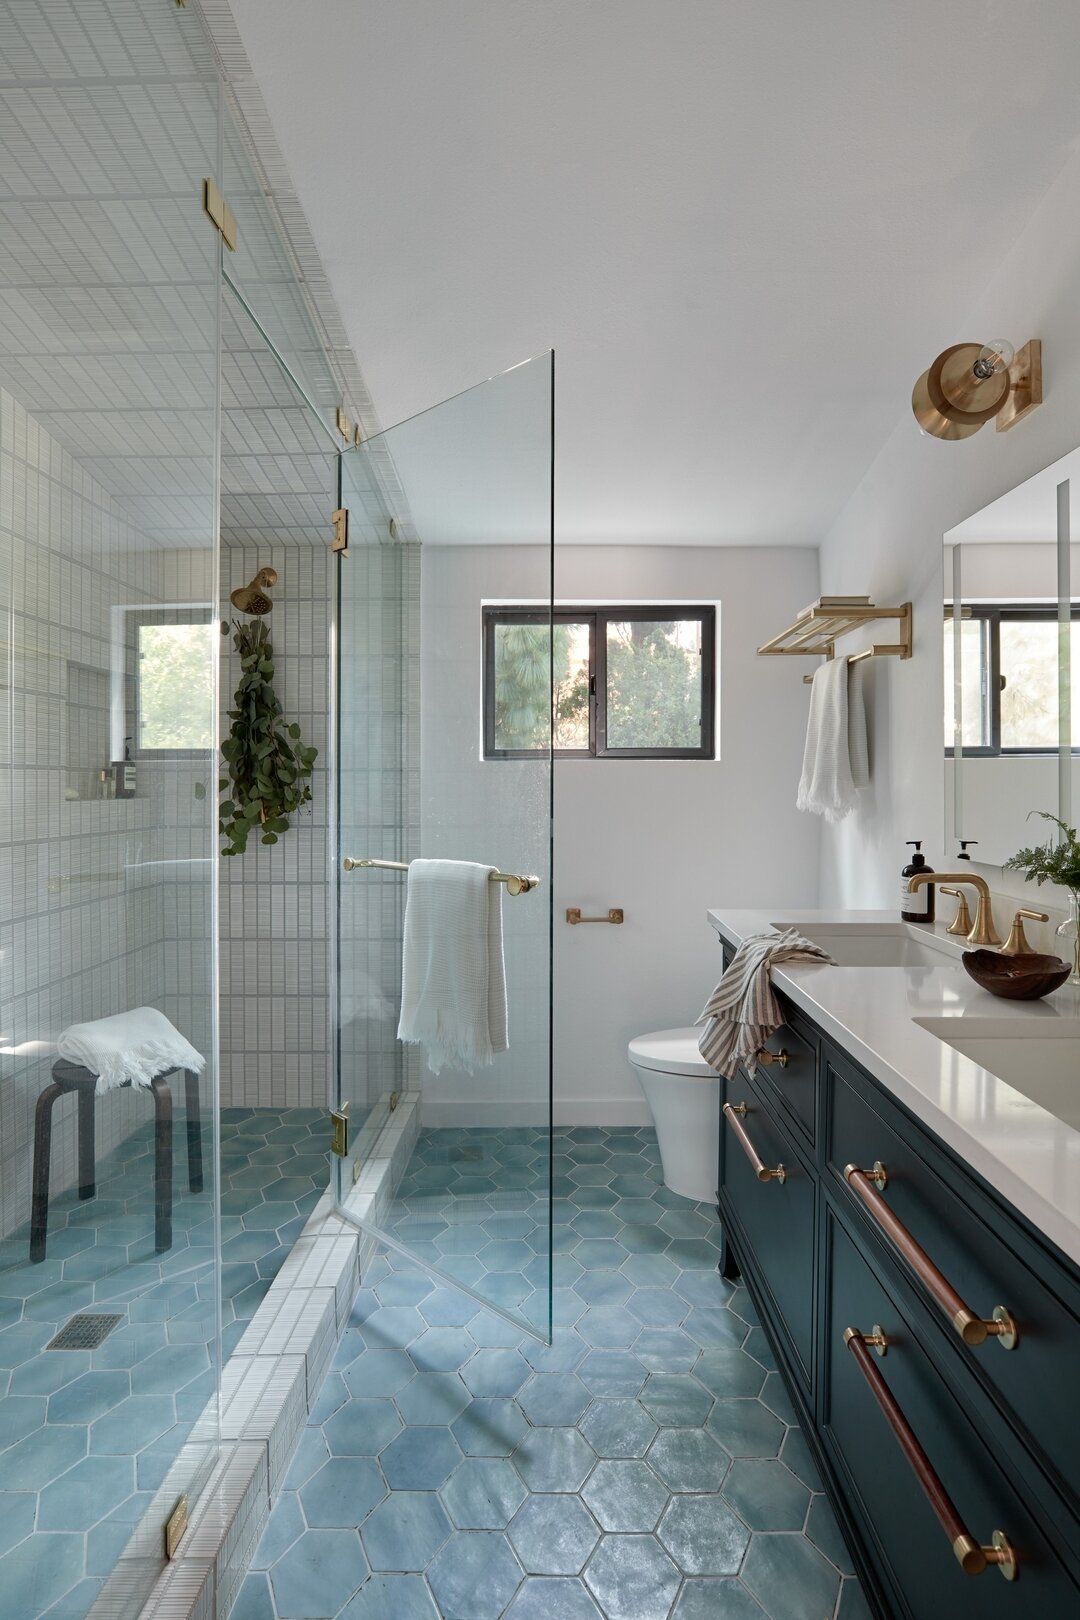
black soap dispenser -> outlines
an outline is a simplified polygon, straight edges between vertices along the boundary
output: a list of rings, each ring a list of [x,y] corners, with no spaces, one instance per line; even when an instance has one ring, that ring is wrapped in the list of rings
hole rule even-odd
[[[907,842],[914,845],[915,852],[908,864],[903,867],[901,875],[901,919],[906,922],[923,923],[933,923],[935,916],[935,884],[925,884],[913,893],[908,891],[908,881],[913,875],[932,871],[921,851],[921,839]]]

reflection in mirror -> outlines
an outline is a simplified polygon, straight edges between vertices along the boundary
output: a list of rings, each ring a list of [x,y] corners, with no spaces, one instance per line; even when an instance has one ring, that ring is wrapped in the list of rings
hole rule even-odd
[[[1072,579],[1080,580],[1080,569],[1070,533],[1070,493],[1080,489],[1079,449],[968,518],[945,535],[944,727],[947,848],[963,839],[978,843],[978,860],[999,865],[1034,836],[1026,818],[1032,810],[1048,810],[1069,822],[1078,798],[1072,775],[1080,760],[1080,704],[1074,717],[1071,696],[1071,669],[1080,652],[1080,600],[1073,598]]]

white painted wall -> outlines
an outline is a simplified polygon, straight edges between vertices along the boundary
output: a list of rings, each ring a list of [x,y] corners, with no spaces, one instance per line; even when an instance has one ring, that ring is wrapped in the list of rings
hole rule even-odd
[[[868,684],[875,763],[874,782],[862,809],[838,827],[826,829],[823,842],[822,895],[848,906],[893,905],[907,838],[922,837],[932,865],[952,866],[953,847],[943,848],[943,812],[941,594],[943,532],[1080,443],[1080,154],[1060,174],[981,298],[973,287],[971,315],[962,328],[941,327],[938,348],[956,341],[1006,334],[1019,345],[1032,335],[1043,339],[1045,402],[1039,411],[1005,435],[987,428],[967,442],[951,444],[920,436],[906,404],[907,378],[897,379],[898,426],[822,541],[821,582],[824,592],[868,592],[881,603],[913,599],[915,650],[911,662],[875,661]],[[1016,875],[976,866],[1000,894],[1065,905],[1064,895],[1032,890]],[[926,298],[952,296],[929,275],[923,278]]]
[[[561,600],[714,600],[720,603],[719,761],[558,761],[555,768],[555,1115],[557,1123],[646,1123],[649,1115],[625,1057],[626,1043],[635,1033],[692,1022],[719,975],[719,950],[705,917],[710,906],[815,905],[820,824],[794,808],[807,709],[802,663],[756,657],[756,648],[818,594],[816,553],[803,549],[567,546],[557,553],[556,593]],[[535,767],[479,760],[480,603],[544,594],[546,554],[541,547],[425,548],[422,565],[423,663],[422,708],[423,854],[444,853],[447,832],[471,841],[452,851],[463,857],[513,861],[534,846],[542,817],[525,778]],[[527,897],[506,902],[513,1050],[477,1077],[449,1075],[425,1079],[425,1120],[434,1123],[507,1116],[516,1095],[539,1100],[546,1036],[535,1020],[548,948],[540,907],[530,914],[531,957],[523,941]],[[627,914],[623,927],[569,927],[563,913],[574,904],[593,915],[621,905]]]

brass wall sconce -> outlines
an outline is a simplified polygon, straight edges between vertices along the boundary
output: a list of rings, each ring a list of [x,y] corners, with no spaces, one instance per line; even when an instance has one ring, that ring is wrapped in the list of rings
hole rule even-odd
[[[258,571],[248,585],[233,590],[230,594],[230,603],[240,612],[256,616],[263,616],[272,610],[272,602],[266,591],[278,583],[278,572],[270,566]]]
[[[912,396],[912,410],[923,433],[949,442],[974,436],[985,423],[996,417],[997,432],[1006,431],[1042,402],[1041,340],[1031,338],[1018,352],[1005,340],[995,340],[987,344],[961,343],[944,350],[916,382]]]

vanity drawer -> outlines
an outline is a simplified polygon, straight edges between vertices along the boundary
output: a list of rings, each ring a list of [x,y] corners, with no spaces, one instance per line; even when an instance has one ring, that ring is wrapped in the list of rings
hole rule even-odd
[[[812,1149],[816,1134],[818,1047],[811,1031],[802,1032],[797,1023],[797,1015],[789,1013],[788,1018],[766,1041],[764,1049],[766,1056],[756,1066],[755,1079],[762,1092],[778,1111],[801,1131]]]
[[[974,1377],[1052,1480],[1073,1515],[1080,1517],[1080,1404],[1074,1392],[1080,1342],[1080,1295],[1074,1279],[953,1160],[857,1072],[829,1054],[826,1063],[829,1091],[828,1172],[840,1206],[881,1245],[927,1307],[957,1378]],[[1018,1334],[1015,1348],[1004,1349],[1004,1339],[992,1335],[980,1342],[979,1320],[991,1320],[999,1306],[1014,1320]],[[870,1171],[880,1160],[888,1177],[882,1190],[864,1177],[847,1179],[843,1173],[849,1164]],[[962,1336],[952,1320],[957,1306],[966,1306],[974,1317]],[[890,1231],[884,1224],[890,1211],[907,1232]],[[959,1300],[943,1293],[940,1278]],[[934,1268],[927,1274],[922,1256]]]
[[[825,1217],[826,1286],[823,1436],[874,1561],[890,1593],[890,1611],[906,1620],[925,1620],[946,1615],[955,1620],[1041,1620],[1080,1613],[1080,1593],[998,1459],[994,1434],[982,1432],[942,1379],[910,1324],[911,1299],[902,1287],[886,1285],[830,1208]],[[991,1563],[979,1574],[965,1574],[953,1550],[953,1537],[964,1529],[978,1546],[990,1546],[994,1532],[1003,1532],[1016,1554],[1019,1579],[1009,1582]],[[894,1423],[913,1437],[938,1480],[956,1523],[945,1529],[907,1455]],[[882,1329],[888,1342],[883,1358],[870,1349],[860,1356],[844,1342],[848,1327],[864,1335]],[[891,1424],[874,1394],[871,1379],[879,1379],[899,1409]]]
[[[732,1209],[750,1247],[756,1280],[770,1295],[773,1313],[788,1340],[790,1356],[795,1362],[805,1388],[810,1391],[814,1321],[816,1181],[791,1136],[764,1105],[753,1084],[741,1076],[726,1086],[726,1103],[722,1117],[724,1178],[720,1218],[725,1219],[725,1204]]]

